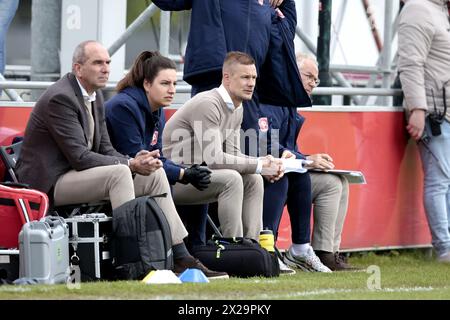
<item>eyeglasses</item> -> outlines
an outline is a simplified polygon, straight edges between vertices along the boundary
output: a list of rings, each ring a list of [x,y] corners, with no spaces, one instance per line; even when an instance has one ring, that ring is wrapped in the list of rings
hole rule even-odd
[[[315,86],[318,86],[320,83],[320,79],[316,78],[311,74],[302,73],[300,73],[306,77],[308,82],[313,83],[314,83]]]

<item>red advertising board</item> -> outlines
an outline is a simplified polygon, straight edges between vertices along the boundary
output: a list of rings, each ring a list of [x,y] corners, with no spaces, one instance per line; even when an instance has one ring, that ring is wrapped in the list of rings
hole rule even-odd
[[[326,107],[309,109],[300,112],[306,119],[298,140],[301,151],[306,154],[325,152],[332,156],[338,169],[344,169],[362,171],[368,184],[362,185],[350,185],[350,193],[349,206],[342,239],[341,248],[349,250],[373,249],[391,247],[412,247],[429,245],[431,240],[422,202],[422,176],[420,160],[415,143],[409,139],[404,129],[405,125],[403,112],[399,109],[378,107],[372,108],[365,107],[361,108]],[[22,134],[32,106],[0,106],[0,145],[9,144],[14,136]],[[283,249],[290,245],[290,231],[288,215],[285,211],[280,228],[278,246]],[[175,110],[170,109],[167,113],[168,119]]]
[[[306,154],[325,152],[333,156],[336,168],[361,171],[365,176],[367,185],[350,185],[349,207],[343,233],[341,249],[350,249],[419,246],[431,244],[431,240],[422,202],[422,192],[423,188],[421,164],[416,144],[406,135],[404,115],[401,110],[390,108],[353,108],[348,111],[331,111],[339,108],[322,109],[328,111],[303,111],[299,112],[307,118],[298,140],[301,151]],[[285,249],[290,243],[290,230],[288,216],[285,211],[281,224],[281,229],[278,246]]]

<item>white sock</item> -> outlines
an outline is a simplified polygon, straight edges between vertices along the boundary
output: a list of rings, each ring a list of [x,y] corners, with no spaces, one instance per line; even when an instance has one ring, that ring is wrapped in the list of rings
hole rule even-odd
[[[310,247],[310,243],[301,244],[297,244],[293,243],[290,248],[289,251],[295,256],[301,255],[305,255],[308,251],[311,246]]]

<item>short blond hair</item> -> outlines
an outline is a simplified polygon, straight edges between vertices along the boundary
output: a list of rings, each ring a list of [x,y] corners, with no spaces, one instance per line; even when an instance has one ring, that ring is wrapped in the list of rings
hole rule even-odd
[[[223,72],[228,71],[232,69],[234,65],[238,64],[247,65],[255,65],[255,60],[251,56],[246,53],[238,51],[230,51],[226,56],[224,60],[223,67]]]

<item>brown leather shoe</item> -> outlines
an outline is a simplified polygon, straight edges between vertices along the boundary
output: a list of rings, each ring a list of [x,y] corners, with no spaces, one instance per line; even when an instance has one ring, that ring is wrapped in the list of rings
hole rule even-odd
[[[317,256],[323,264],[329,268],[330,270],[335,271],[336,269],[336,265],[335,258],[334,254],[330,252],[324,251],[315,250],[315,252]]]
[[[335,252],[334,255],[336,269],[334,270],[339,271],[351,271],[364,270],[361,268],[355,267],[350,265],[346,257],[338,252]]]
[[[187,256],[182,258],[174,260],[174,267],[173,272],[178,275],[182,273],[189,268],[194,269],[198,269],[202,271],[208,279],[228,279],[229,277],[227,273],[225,272],[212,271],[205,266],[197,259],[192,256]]]

